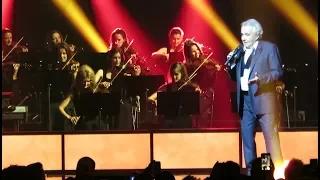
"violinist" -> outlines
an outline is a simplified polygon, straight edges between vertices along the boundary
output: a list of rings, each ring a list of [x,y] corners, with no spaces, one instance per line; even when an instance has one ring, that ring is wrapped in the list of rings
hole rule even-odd
[[[111,124],[111,128],[118,129],[118,128],[127,129],[131,126],[130,121],[131,123],[131,106],[128,99],[126,95],[126,91],[124,87],[124,76],[133,76],[126,68],[122,70],[122,68],[126,62],[125,63],[125,58],[120,48],[112,48],[108,53],[107,61],[110,63],[108,70],[102,69],[98,70],[95,77],[95,82],[100,82],[98,85],[98,92],[116,94],[120,94],[121,98],[120,112],[120,116],[110,117],[113,124]]]
[[[20,52],[28,52],[28,48],[20,45],[16,42],[13,41],[13,35],[12,31],[8,29],[4,29],[2,32],[2,85],[3,91],[12,91],[14,95],[14,97],[17,97],[14,101],[19,99],[18,98],[18,88],[19,90],[17,79],[18,81],[18,71],[20,66],[17,62],[19,55]]]
[[[159,50],[153,53],[152,52],[152,57],[156,58],[157,57],[161,57],[164,61],[168,61],[169,59],[169,53],[176,52],[182,52],[183,49],[181,45],[183,41],[184,35],[184,31],[179,27],[173,27],[170,31],[168,35],[169,39],[169,46],[167,47],[160,48]]]
[[[180,91],[189,92],[198,91],[198,85],[194,83],[190,83],[186,84],[186,81],[188,81],[188,74],[186,68],[184,64],[180,62],[174,62],[170,67],[170,74],[173,81],[172,83],[165,84],[161,86],[160,87],[157,92],[153,93],[152,95],[148,97],[148,100],[152,102],[156,105],[157,105],[157,93],[160,92],[175,92]],[[192,126],[192,120],[190,116],[183,118],[173,119],[170,117],[166,117],[165,119],[165,123],[167,128],[191,128]],[[180,90],[178,89],[183,86]],[[187,84],[184,86],[182,85]]]
[[[220,65],[214,63],[211,59],[204,55],[201,49],[199,44],[191,40],[186,40],[184,47],[184,55],[185,57],[187,70],[189,74],[196,74],[194,78],[190,81],[197,84],[198,84],[201,93],[200,100],[200,116],[197,116],[197,121],[207,127],[207,126],[211,127],[213,121],[214,101],[214,88],[216,80],[216,72],[220,71],[221,69]]]
[[[183,62],[183,47],[184,31],[179,27],[173,27],[169,32],[168,36],[169,40],[169,45],[170,46],[161,48],[157,51],[153,53],[152,54],[152,58],[156,61],[164,75],[165,75],[166,79],[167,82],[171,82],[171,80],[169,72],[169,66],[174,62],[179,61]]]
[[[45,48],[47,52],[55,52],[57,51],[57,47],[60,43],[64,42],[63,36],[62,36],[61,32],[60,32],[56,30],[54,30],[50,31],[47,35],[46,40],[46,46]]]
[[[73,54],[70,47],[67,43],[60,43],[57,45],[58,55],[58,61],[59,65],[58,68],[63,70],[65,69],[69,71],[70,71],[73,76],[73,80],[75,80],[79,65],[81,64],[72,58]]]
[[[194,79],[193,77],[193,82],[197,82],[202,90],[208,91],[213,91],[215,79],[216,77],[216,72],[221,70],[221,66],[220,65],[215,63],[211,60],[206,58],[202,52],[201,48],[200,48],[199,44],[191,40],[187,40],[184,45],[184,54],[186,62],[186,67],[189,74],[196,73],[197,73],[196,77]],[[197,72],[194,71],[203,63],[203,65],[199,68]],[[206,60],[204,63],[202,61]]]
[[[66,127],[71,128],[72,126],[76,130],[90,130],[94,128],[95,125],[97,128],[97,121],[95,121],[95,118],[91,117],[81,117],[76,115],[75,113],[72,114],[69,112],[65,110],[72,101],[75,105],[79,102],[80,96],[81,94],[92,93],[93,93],[93,91],[96,86],[95,78],[95,74],[91,67],[87,65],[83,65],[79,67],[79,68],[75,83],[74,83],[69,91],[66,95],[62,102],[60,103],[59,108],[60,113],[67,119],[64,123],[66,129]]]
[[[65,97],[65,93],[66,95],[70,89],[70,88],[75,82],[76,77],[78,70],[79,63],[73,60],[69,61],[72,56],[71,55],[70,47],[65,43],[61,43],[57,44],[57,64],[55,69],[57,74],[54,75],[54,78],[56,78],[55,83],[52,83],[50,94],[51,98],[50,104],[51,114],[50,112],[52,125],[53,130],[58,131],[56,130],[70,129],[70,127],[67,127],[64,122],[64,118],[59,111],[59,106],[61,102]],[[72,103],[68,108],[69,111],[73,110]]]
[[[121,70],[125,60],[125,58],[120,48],[112,48],[108,53],[107,60],[108,64],[109,64],[107,68],[101,69],[97,71],[96,76],[96,82],[101,81],[100,85],[99,83],[99,88],[106,89],[107,89],[110,87],[111,83],[111,81],[120,70]],[[131,76],[131,75],[127,73],[124,71],[123,70],[120,76]]]
[[[120,28],[116,28],[111,34],[110,39],[111,43],[110,41],[111,46],[110,49],[116,48],[120,48],[122,51],[123,54],[124,52],[125,60],[131,59],[129,58],[133,57],[133,62],[131,63],[135,64],[135,61],[137,57],[137,53],[132,47],[132,45],[129,46],[127,34],[124,30]]]

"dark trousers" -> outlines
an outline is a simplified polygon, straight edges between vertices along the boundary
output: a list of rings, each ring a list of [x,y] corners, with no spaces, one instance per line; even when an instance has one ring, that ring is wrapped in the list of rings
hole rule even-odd
[[[124,101],[124,102],[120,104],[119,114],[115,115],[109,115],[106,117],[105,124],[106,122],[109,126],[109,129],[112,130],[131,130],[133,129],[132,120],[132,106],[128,101]]]
[[[248,169],[250,172],[252,165],[252,161],[257,158],[256,146],[255,139],[255,127],[258,120],[264,136],[266,147],[266,152],[270,153],[272,160],[275,165],[282,165],[283,159],[280,144],[278,129],[279,117],[279,113],[273,113],[258,115],[254,114],[250,97],[246,92],[241,92],[242,113],[240,113],[241,117],[241,132],[243,143],[243,147],[245,162]]]
[[[48,126],[52,128],[53,131],[72,131],[74,130],[74,126],[71,121],[63,116],[59,110],[59,107],[60,103],[55,102],[50,104],[50,110],[51,110],[50,114],[51,122],[48,122]],[[73,110],[73,104],[69,104],[66,108],[66,112],[71,115],[76,115],[72,112]]]
[[[105,126],[104,121],[100,121],[99,123],[99,118],[97,117],[81,117],[78,122],[74,127],[74,130],[89,130],[87,131],[94,130],[100,130],[100,125],[102,130],[103,128],[104,130]]]
[[[2,71],[2,91],[5,92],[11,92],[12,90],[13,73],[11,70],[10,70],[6,70],[8,71]]]

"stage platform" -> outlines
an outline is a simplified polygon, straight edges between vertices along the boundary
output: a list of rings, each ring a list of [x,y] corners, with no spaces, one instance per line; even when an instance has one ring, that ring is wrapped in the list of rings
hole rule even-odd
[[[148,165],[151,160],[161,161],[161,165],[162,169],[171,170],[174,174],[183,176],[188,174],[199,175],[209,175],[212,167],[217,160],[221,162],[230,160],[239,163],[244,167],[241,138],[238,129],[214,129],[200,130],[195,129],[187,130],[155,130],[149,131],[145,130],[129,131],[106,131],[84,132],[60,133],[36,132],[2,133],[2,168],[15,164],[22,165],[27,165],[36,162],[41,162],[49,176],[60,176],[53,179],[60,179],[62,175],[74,175],[77,162],[81,157],[88,156],[94,159],[96,163],[96,168],[100,174],[129,174],[136,171],[141,171]],[[288,160],[293,158],[297,158],[308,164],[310,159],[314,158],[318,158],[318,128],[301,128],[297,129],[291,128],[289,129],[281,129],[280,136],[281,146],[284,158]],[[256,136],[257,152],[258,154],[266,152],[265,145],[262,132],[258,132]]]

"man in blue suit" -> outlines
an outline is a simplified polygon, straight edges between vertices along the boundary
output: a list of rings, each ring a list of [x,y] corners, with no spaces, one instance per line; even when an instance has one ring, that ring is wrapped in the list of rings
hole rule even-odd
[[[257,158],[255,139],[255,125],[258,121],[264,136],[267,152],[271,154],[272,161],[274,162],[275,166],[281,166],[283,163],[283,159],[279,141],[278,126],[279,120],[278,116],[280,103],[277,99],[276,86],[276,81],[280,80],[283,74],[279,52],[277,46],[272,43],[260,40],[263,33],[262,25],[255,19],[248,19],[241,24],[241,38],[243,45],[241,45],[234,51],[230,52],[227,58],[232,60],[228,68],[230,77],[237,82],[237,100],[238,110],[241,120],[241,133],[243,141],[243,146],[245,161],[247,167],[250,175],[251,165],[252,161]]]

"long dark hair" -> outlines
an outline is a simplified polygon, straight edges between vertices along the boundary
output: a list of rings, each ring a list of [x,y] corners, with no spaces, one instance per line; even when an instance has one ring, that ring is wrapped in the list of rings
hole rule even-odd
[[[70,47],[67,43],[63,42],[61,44],[60,42],[57,46],[57,54],[59,62],[61,62],[60,48],[61,49],[65,49],[67,54],[67,57],[68,59],[71,58],[71,52]]]
[[[109,53],[108,51],[107,60],[108,68],[113,68],[112,65],[113,62],[112,61],[113,56],[117,53],[120,53],[121,57],[121,64],[125,63],[124,60],[125,58],[123,52],[120,48],[114,47],[111,49],[110,49]]]
[[[116,34],[120,34],[123,38],[125,40],[121,48],[123,51],[128,45],[127,33],[124,30],[120,28],[116,28],[111,34],[110,38],[110,42],[111,46],[110,49],[114,48],[114,37]]]
[[[170,67],[170,73],[171,77],[173,77],[173,73],[176,72],[176,71],[181,73],[181,80],[179,81],[184,81],[188,80],[188,74],[186,68],[184,64],[180,62],[174,62]]]
[[[200,58],[204,57],[203,56],[203,53],[199,45],[199,44],[192,40],[186,40],[185,44],[184,45],[184,53],[185,59],[187,63],[188,64],[192,64],[192,56],[191,47],[194,45],[199,49],[200,53]]]
[[[46,48],[48,52],[51,52],[55,50],[53,49],[55,49],[53,44],[52,41],[52,36],[54,33],[58,33],[61,38],[61,42],[63,43],[64,41],[63,37],[60,31],[56,30],[52,30],[47,34],[46,39]]]

